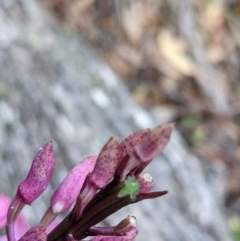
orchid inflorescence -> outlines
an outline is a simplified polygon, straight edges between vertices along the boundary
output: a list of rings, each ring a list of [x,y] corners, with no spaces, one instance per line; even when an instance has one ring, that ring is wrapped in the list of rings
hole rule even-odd
[[[150,174],[142,174],[143,169],[157,156],[159,155],[169,140],[173,126],[172,124],[165,124],[152,130],[148,129],[137,131],[121,141],[114,137],[111,137],[108,142],[104,145],[98,156],[87,157],[76,165],[68,174],[53,194],[51,198],[49,207],[44,214],[40,222],[35,227],[30,227],[26,220],[21,212],[25,205],[31,205],[33,201],[37,199],[47,187],[51,179],[55,164],[55,160],[52,143],[51,141],[44,145],[37,153],[33,161],[29,172],[27,176],[19,185],[15,196],[12,201],[7,195],[0,194],[0,228],[6,227],[6,236],[0,237],[0,241],[6,240],[11,241],[61,241],[65,240],[69,241],[84,240],[88,237],[90,241],[132,241],[137,234],[136,221],[135,217],[129,216],[113,227],[101,227],[96,225],[103,220],[123,207],[127,205],[141,201],[145,199],[151,199],[164,195],[168,191],[158,191],[152,192],[153,184],[152,178]],[[68,212],[63,220],[57,221],[60,214]]]

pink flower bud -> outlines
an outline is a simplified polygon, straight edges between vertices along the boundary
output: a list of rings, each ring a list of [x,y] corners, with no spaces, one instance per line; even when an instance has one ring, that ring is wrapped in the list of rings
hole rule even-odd
[[[41,195],[41,193],[45,190],[49,183],[52,176],[55,165],[55,158],[54,158],[52,142],[50,141],[42,148],[38,151],[33,161],[29,172],[26,178],[22,181],[18,187],[18,190],[17,195],[22,199],[24,203],[29,204],[30,204]]]
[[[68,210],[72,204],[76,201],[77,196],[78,196],[84,182],[89,173],[93,171],[96,161],[97,157],[88,157],[79,163],[71,170],[67,176],[59,186],[53,195],[51,199],[51,205],[53,213],[62,213]]]
[[[173,124],[164,124],[166,125],[159,126],[147,133],[141,141],[141,142],[134,147],[135,152],[134,153],[133,158],[136,157],[140,160],[140,163],[136,169],[135,167],[134,174],[137,176],[141,173],[144,168],[156,157],[160,154],[165,146],[168,142],[170,138],[172,132],[173,126]]]
[[[140,130],[133,133],[127,137],[123,140],[121,142],[119,146],[119,165],[117,169],[115,177],[120,180],[123,180],[127,174],[137,167],[139,164],[139,158],[135,155],[134,151],[135,151],[134,147],[140,143],[143,139],[150,131],[149,129],[144,129],[146,130]]]
[[[150,131],[149,129],[143,129],[145,130],[140,130],[133,133],[127,137],[123,140],[121,142],[119,146],[120,151],[119,153],[120,157],[119,158],[121,159],[128,154],[132,153],[134,151],[134,147],[139,144],[142,140]]]
[[[104,146],[101,151],[97,159],[97,161],[94,169],[90,177],[90,183],[94,184],[97,188],[103,188],[113,179],[118,163],[118,152],[119,142],[117,138],[112,137]]]
[[[152,130],[148,133],[143,138],[139,144],[135,145],[134,149],[135,149],[137,155],[138,155],[142,162],[148,162],[160,154],[163,149],[168,142],[170,138],[173,127],[173,124],[164,124],[166,125],[159,126]]]
[[[46,241],[47,239],[47,234],[46,229],[42,226],[38,226],[34,227],[30,229],[23,235],[21,239],[18,240],[20,241]]]

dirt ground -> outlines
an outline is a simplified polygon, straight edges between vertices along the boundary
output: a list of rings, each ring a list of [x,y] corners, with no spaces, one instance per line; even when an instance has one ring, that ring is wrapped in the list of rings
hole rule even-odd
[[[240,82],[240,1],[201,0],[203,1],[175,0],[168,1],[160,0],[103,0],[99,1],[91,0],[40,0],[53,13],[64,27],[76,32],[80,32],[100,55],[122,79],[131,92],[135,101],[145,108],[163,116],[168,121],[175,121],[188,143],[197,155],[209,162],[219,162],[229,169],[225,190],[225,202],[226,208],[234,211],[234,215],[229,223],[236,235],[236,240],[240,240],[239,233],[240,222],[238,217],[240,213]]]

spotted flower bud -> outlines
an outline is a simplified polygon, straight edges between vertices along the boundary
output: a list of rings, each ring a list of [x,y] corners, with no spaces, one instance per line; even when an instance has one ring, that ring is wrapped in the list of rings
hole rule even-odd
[[[22,181],[18,187],[18,190],[17,195],[21,198],[23,202],[27,204],[31,204],[34,200],[38,198],[48,185],[52,176],[55,165],[55,158],[54,158],[52,142],[50,141],[42,148],[38,151],[33,161],[32,165],[28,174],[26,178]]]
[[[76,219],[80,218],[83,210],[86,206],[92,199],[95,195],[99,189],[102,189],[109,184],[114,177],[118,163],[118,150],[119,143],[117,138],[112,137],[103,147],[98,156],[96,162],[95,166],[92,172],[87,180],[84,188],[81,192],[73,209],[74,217]]]
[[[97,188],[103,188],[113,179],[118,163],[118,149],[119,143],[117,138],[113,137],[104,145],[99,155],[94,169],[90,177],[90,182],[94,184]]]
[[[20,241],[46,241],[47,239],[47,234],[46,229],[42,226],[38,226],[34,227],[30,229],[23,235],[21,239],[18,240]]]
[[[140,143],[139,143],[134,146],[134,151],[135,149],[136,153],[143,163],[144,162],[148,162],[160,154],[163,149],[168,142],[170,138],[173,126],[172,124],[166,124],[161,126],[157,127],[146,134],[143,138]]]
[[[159,126],[147,133],[143,138],[140,143],[136,144],[134,147],[134,155],[138,157],[140,161],[140,163],[136,169],[134,171],[135,175],[139,175],[146,166],[156,157],[160,154],[165,146],[168,142],[170,138],[172,132],[173,126],[173,124],[164,124],[166,125]]]
[[[140,130],[130,135],[120,142],[119,149],[119,165],[116,172],[115,178],[119,180],[123,180],[126,176],[127,175],[139,165],[139,158],[135,155],[134,150],[134,146],[139,144],[142,140],[150,131],[151,130],[146,129],[144,130]]]

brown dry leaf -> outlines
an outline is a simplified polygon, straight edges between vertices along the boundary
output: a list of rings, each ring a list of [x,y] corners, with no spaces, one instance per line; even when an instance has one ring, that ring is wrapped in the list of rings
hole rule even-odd
[[[224,11],[223,5],[219,1],[213,0],[215,1],[209,1],[208,4],[205,5],[205,7],[200,15],[199,20],[203,30],[213,34],[221,28],[225,20]]]
[[[157,41],[159,50],[164,58],[168,61],[168,63],[172,65],[173,69],[174,68],[183,75],[188,76],[193,76],[194,74],[195,66],[193,62],[187,55],[185,49],[184,43],[179,39],[168,32],[166,31],[162,31],[158,33]]]
[[[143,20],[142,16],[143,14],[142,3],[140,2],[134,2],[128,7],[130,8],[125,8],[122,13],[121,19],[122,23],[122,26],[125,31],[125,32],[131,43],[138,43],[140,40],[143,33],[144,28],[142,19]]]

